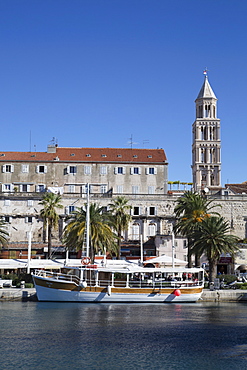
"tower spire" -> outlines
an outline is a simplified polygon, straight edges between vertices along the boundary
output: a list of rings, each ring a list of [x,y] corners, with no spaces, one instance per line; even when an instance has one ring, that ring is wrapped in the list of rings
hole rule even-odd
[[[192,163],[193,181],[195,191],[200,191],[206,188],[213,190],[219,188],[221,185],[221,162],[220,155],[221,157],[220,121],[217,117],[217,99],[211,86],[209,83],[207,73],[207,69],[204,70],[205,78],[200,91],[195,101],[196,105],[196,119],[193,125]]]

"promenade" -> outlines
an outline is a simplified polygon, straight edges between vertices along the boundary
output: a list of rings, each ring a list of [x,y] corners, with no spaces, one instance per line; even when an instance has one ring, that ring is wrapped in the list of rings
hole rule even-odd
[[[247,290],[242,290],[238,289],[234,290],[229,289],[225,290],[216,290],[212,291],[205,289],[203,292],[201,301],[206,302],[247,302]],[[37,301],[35,288],[4,288],[0,290],[0,301],[25,301],[29,300],[32,301]]]

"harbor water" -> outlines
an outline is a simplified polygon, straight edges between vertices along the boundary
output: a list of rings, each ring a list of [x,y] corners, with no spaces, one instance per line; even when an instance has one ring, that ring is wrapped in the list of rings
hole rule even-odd
[[[209,369],[242,369],[246,367],[247,355],[247,303],[205,303],[183,304],[102,304],[51,303],[45,302],[0,302],[0,369],[7,369],[110,369]]]

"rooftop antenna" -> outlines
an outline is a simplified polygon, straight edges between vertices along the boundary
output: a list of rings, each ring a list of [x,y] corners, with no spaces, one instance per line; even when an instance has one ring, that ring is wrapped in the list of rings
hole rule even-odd
[[[55,146],[56,144],[57,146],[57,138],[55,137],[54,136],[50,142],[51,144]]]
[[[133,145],[135,144],[139,144],[137,142],[133,142],[133,136],[131,133],[131,137],[129,139],[128,144],[129,144],[131,149],[133,149]]]
[[[143,146],[145,149],[145,146],[149,144],[149,140],[143,140]]]

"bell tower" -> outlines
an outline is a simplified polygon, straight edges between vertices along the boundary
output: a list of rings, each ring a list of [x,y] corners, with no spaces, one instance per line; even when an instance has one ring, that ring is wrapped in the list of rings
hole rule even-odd
[[[220,119],[217,118],[217,99],[208,81],[207,71],[204,71],[205,78],[201,89],[195,102],[196,104],[196,119],[192,126],[193,139],[192,150],[192,164],[193,182],[194,190],[199,192],[205,189],[214,190],[218,190],[221,186],[221,151],[220,128]]]

